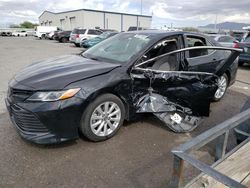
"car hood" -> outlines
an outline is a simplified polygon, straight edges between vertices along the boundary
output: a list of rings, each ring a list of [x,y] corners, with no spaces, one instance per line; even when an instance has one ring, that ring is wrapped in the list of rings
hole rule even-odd
[[[22,70],[14,77],[15,81],[33,90],[58,90],[62,89],[69,84],[76,81],[81,80],[110,72],[112,70],[120,66],[119,64],[115,64],[87,59],[79,55],[70,55],[68,56],[63,56],[55,58],[48,59],[48,60],[35,63],[32,64]]]

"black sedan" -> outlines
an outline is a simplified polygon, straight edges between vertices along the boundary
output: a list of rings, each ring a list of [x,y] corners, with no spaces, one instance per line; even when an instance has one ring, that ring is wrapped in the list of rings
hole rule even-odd
[[[237,68],[237,58],[241,50],[217,46],[216,42],[204,35],[181,32],[147,31],[137,31],[135,32],[126,32],[119,34],[100,43],[80,55],[69,55],[50,59],[32,64],[19,72],[9,83],[8,95],[6,99],[6,105],[13,123],[22,137],[39,144],[47,144],[60,142],[78,138],[80,132],[92,141],[103,141],[115,135],[123,123],[124,119],[130,120],[140,113],[151,113],[161,120],[171,129],[176,132],[187,132],[192,130],[200,124],[203,118],[209,115],[211,101],[222,99],[227,87],[234,82]]]

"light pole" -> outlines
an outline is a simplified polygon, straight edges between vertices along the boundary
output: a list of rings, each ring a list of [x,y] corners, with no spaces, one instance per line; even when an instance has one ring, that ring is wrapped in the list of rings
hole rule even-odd
[[[141,1],[141,16],[142,14],[142,0]]]

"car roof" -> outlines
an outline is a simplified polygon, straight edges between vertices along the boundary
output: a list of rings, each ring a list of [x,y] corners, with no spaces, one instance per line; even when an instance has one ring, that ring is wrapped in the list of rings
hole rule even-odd
[[[127,31],[122,33],[130,33],[150,35],[155,35],[159,37],[160,38],[169,36],[178,35],[192,35],[197,36],[206,37],[208,36],[203,34],[194,32],[178,31],[173,31],[157,30],[138,30],[136,31]]]

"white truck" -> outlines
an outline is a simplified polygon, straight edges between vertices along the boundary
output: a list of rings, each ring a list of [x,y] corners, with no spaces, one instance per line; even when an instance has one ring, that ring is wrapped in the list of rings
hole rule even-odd
[[[36,29],[35,37],[38,37],[40,39],[45,39],[46,35],[47,34],[53,31],[57,31],[60,30],[58,27],[54,26],[37,26]]]

